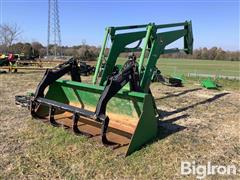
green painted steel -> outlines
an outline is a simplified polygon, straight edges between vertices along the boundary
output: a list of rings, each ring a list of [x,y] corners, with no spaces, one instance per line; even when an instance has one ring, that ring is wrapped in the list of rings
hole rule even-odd
[[[100,81],[100,85],[104,85],[104,83],[107,79],[108,76],[111,75],[115,65],[118,57],[120,53],[124,52],[126,46],[136,41],[140,40],[145,37],[146,33],[146,31],[142,31],[138,32],[135,32],[119,34],[115,35],[111,37],[112,41],[112,45],[107,59],[105,68],[104,68],[102,76]]]
[[[126,156],[129,155],[141,147],[147,142],[151,140],[156,137],[157,133],[157,125],[158,121],[155,115],[153,102],[151,94],[145,93],[133,92],[125,90],[121,90],[110,100],[107,106],[107,115],[110,117],[110,123],[113,118],[119,117],[122,122],[132,121],[137,122],[134,132],[132,135],[130,143],[126,152]],[[62,80],[58,80],[50,86],[45,98],[57,101],[63,103],[86,109],[92,111],[94,111],[98,102],[98,100],[103,90],[104,86],[99,86],[71,81]],[[38,116],[43,117],[47,116],[49,110],[46,106],[41,105],[37,112]],[[56,113],[57,114],[65,113],[63,111],[57,110]]]
[[[191,22],[187,21],[185,22],[172,24],[156,25],[153,23],[142,25],[112,27],[106,28],[102,48],[99,56],[95,73],[93,79],[93,84],[89,84],[65,80],[57,80],[55,83],[51,84],[45,97],[49,99],[92,111],[95,111],[99,99],[104,89],[104,85],[109,75],[111,75],[120,53],[127,52],[141,52],[139,63],[140,79],[140,85],[143,92],[136,92],[130,91],[128,85],[127,85],[110,100],[107,105],[107,114],[110,119],[110,123],[114,120],[119,120],[123,124],[131,122],[137,122],[134,126],[134,130],[131,134],[131,140],[126,155],[129,155],[148,142],[153,140],[158,135],[158,129],[157,108],[153,97],[150,91],[150,84],[153,71],[158,59],[161,54],[179,52],[181,49],[166,49],[165,47],[180,38],[184,37],[184,46],[182,50],[187,53],[191,53],[193,44],[192,31]],[[112,43],[100,81],[97,81],[99,71],[101,67],[102,61],[106,47],[106,43],[109,36]],[[48,116],[48,109],[42,105],[38,110],[38,115],[43,116]],[[163,32],[157,32],[163,28],[179,27],[183,25],[183,29]],[[140,42],[137,47],[129,48],[127,46],[135,42]],[[143,46],[139,45],[145,37]],[[141,67],[145,64],[144,71]],[[58,110],[57,113],[64,113]],[[146,62],[144,62],[147,53]],[[124,32],[118,32],[124,30]],[[120,70],[123,67],[119,67]]]
[[[176,23],[168,24],[164,24],[156,25],[157,30],[158,29],[163,28],[168,28],[182,26],[188,25],[188,22],[190,21],[184,21],[186,22]]]
[[[186,20],[184,28],[187,32],[187,35],[184,36],[184,51],[188,54],[192,54],[193,50],[193,37],[192,26],[192,22],[190,21],[187,22]]]
[[[154,103],[151,95],[149,94],[144,100],[143,113],[142,113],[134,133],[131,139],[131,141],[127,151],[126,156],[129,155],[140,148],[145,144],[153,140],[157,137],[158,131],[158,120],[156,116],[155,109],[155,103]]]
[[[185,22],[170,24],[155,25],[154,23],[150,23],[145,25],[123,26],[119,27],[110,27],[108,33],[110,37],[112,44],[106,63],[99,85],[103,86],[108,76],[112,74],[113,69],[116,63],[117,59],[122,52],[141,52],[138,64],[139,64],[140,80],[140,85],[143,91],[147,93],[149,90],[154,68],[160,55],[163,54],[180,52],[181,50],[187,53],[192,53],[193,45],[192,25],[191,21],[185,21]],[[181,49],[176,48],[172,49],[166,49],[165,47],[175,41],[183,37],[183,48]],[[127,48],[127,45],[138,41],[142,41],[144,38],[144,43],[142,47],[140,46],[136,48]],[[179,27],[182,26],[182,29],[170,31],[162,32],[157,31],[166,28],[170,28]],[[145,31],[139,30],[141,31],[131,32],[119,33],[119,31],[124,30],[130,30],[132,31],[141,28],[145,28]],[[149,52],[147,58],[146,63],[144,63],[145,56],[147,51]],[[142,71],[143,63],[146,64],[146,68]],[[94,82],[96,82],[96,73],[94,77]],[[99,64],[101,58],[99,58]]]
[[[62,80],[58,80],[50,86],[48,91],[45,97],[48,99],[54,100],[63,103],[68,104],[72,104],[76,105],[81,108],[86,108],[92,111],[94,111],[98,102],[100,96],[103,91],[104,87],[103,86],[99,86],[71,81]],[[132,114],[140,114],[139,108],[141,111],[143,104],[143,100],[146,94],[137,92],[130,92],[129,90],[123,89],[114,96],[109,102],[107,107],[107,111],[112,113],[119,114],[124,114],[132,117]],[[47,108],[44,112],[48,113]],[[121,111],[118,110],[121,109]]]
[[[217,83],[210,78],[206,79],[205,79],[201,81],[202,88],[203,87],[209,89],[217,89],[218,87]]]
[[[104,57],[104,54],[106,46],[108,36],[109,30],[109,28],[106,28],[105,33],[105,34],[102,47],[99,55],[95,71],[93,79],[93,84],[96,84],[97,79],[99,72],[99,71],[101,67],[102,61]]]
[[[148,43],[150,40],[150,38],[149,40],[151,34],[150,34],[152,30],[152,26],[150,24],[147,28],[147,32],[145,38],[145,40],[142,51],[139,61],[139,74],[141,74],[142,69],[143,65],[146,52],[146,50]]]

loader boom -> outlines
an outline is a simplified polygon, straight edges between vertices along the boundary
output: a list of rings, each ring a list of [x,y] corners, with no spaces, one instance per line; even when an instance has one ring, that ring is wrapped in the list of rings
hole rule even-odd
[[[192,53],[193,46],[193,42],[192,27],[191,21],[186,21],[181,23],[169,24],[156,25],[152,23],[145,25],[124,26],[116,27],[112,27],[106,28],[105,36],[103,45],[98,60],[96,70],[94,75],[93,82],[95,84],[97,83],[97,79],[100,67],[103,58],[106,45],[106,40],[110,37],[112,43],[108,57],[106,61],[106,65],[99,83],[100,86],[103,86],[106,81],[108,76],[112,74],[115,65],[120,53],[127,52],[140,52],[141,54],[138,62],[139,66],[140,79],[141,83],[140,84],[141,88],[144,92],[148,92],[154,68],[160,55],[165,54],[178,52],[183,51],[188,54]],[[181,38],[183,38],[183,48],[181,49],[176,48],[170,49],[166,49],[166,46]],[[143,46],[140,46],[140,43],[134,48],[126,48],[130,44],[136,42],[141,42],[144,40]],[[140,28],[144,28],[146,29],[135,32],[118,33],[119,31],[124,30],[135,30]],[[162,29],[171,28],[175,28],[180,26],[180,30],[176,30],[161,32]],[[144,71],[142,71],[142,68],[145,63],[146,67]],[[145,57],[148,50],[149,56]],[[146,57],[146,63],[144,61]]]

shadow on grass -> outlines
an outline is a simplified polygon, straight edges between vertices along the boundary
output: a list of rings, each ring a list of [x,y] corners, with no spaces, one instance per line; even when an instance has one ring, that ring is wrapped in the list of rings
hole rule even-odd
[[[187,114],[183,114],[172,118],[166,119],[163,121],[158,120],[158,132],[157,137],[145,145],[143,147],[154,143],[159,140],[163,139],[171,135],[186,129],[186,127],[174,123],[177,122],[179,120],[189,117],[189,115]],[[163,117],[167,117],[176,113],[182,112],[188,110],[188,109],[196,107],[196,106],[208,103],[210,103],[230,93],[221,93],[212,97],[200,102],[198,102],[192,105],[189,105],[189,106],[177,109],[174,111],[169,112],[165,111],[161,111],[161,116]],[[120,146],[113,147],[113,149],[117,149],[127,145],[129,144],[124,144]],[[99,136],[100,134],[96,135]],[[138,148],[141,149],[141,147]]]
[[[189,89],[182,92],[176,94],[170,93],[167,94],[169,95],[159,98],[154,99],[157,101],[158,100],[169,98],[173,97],[177,97],[191,92],[197,91],[203,89],[201,88],[195,88],[193,89]]]
[[[27,71],[23,72],[7,72],[9,71],[1,72],[0,74],[6,74],[19,75],[32,74],[38,74],[46,72],[42,70],[41,71],[37,71],[31,70],[33,71],[29,71],[25,72]]]
[[[158,110],[161,115],[161,118],[163,118],[177,113],[185,111],[189,109],[194,108],[199,105],[204,105],[202,104],[210,103],[230,93],[221,93],[219,94],[218,94],[212,97],[200,102],[198,102],[189,106],[181,108],[179,108],[173,111],[168,111]]]
[[[183,130],[187,127],[175,124],[173,123],[181,119],[189,117],[189,115],[187,114],[183,114],[185,115],[181,115],[173,118],[168,119],[164,121],[159,121],[158,126],[158,135],[156,139],[157,140],[159,140],[165,138],[170,135]]]
[[[158,127],[158,134],[156,138],[152,141],[145,145],[149,145],[157,141],[165,138],[173,134],[183,130],[187,127],[183,126],[180,125],[174,123],[181,119],[189,117],[189,115],[187,114],[182,114],[184,115],[179,115],[179,116],[164,120],[164,121],[159,120]],[[160,119],[164,117],[165,117],[181,112],[188,110],[188,109],[196,107],[196,106],[208,103],[210,103],[230,93],[220,93],[222,94],[218,94],[213,97],[200,102],[194,104],[186,107],[180,108],[174,111],[169,112],[165,111],[158,110],[161,114],[161,115]]]

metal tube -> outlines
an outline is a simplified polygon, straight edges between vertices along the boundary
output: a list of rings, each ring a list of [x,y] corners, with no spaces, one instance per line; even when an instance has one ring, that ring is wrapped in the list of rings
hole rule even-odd
[[[130,29],[143,28],[148,26],[148,24],[144,24],[146,25],[134,25],[128,26],[124,26],[112,27],[116,30],[123,30]]]
[[[125,30],[132,29],[143,28],[148,26],[148,24],[143,24],[145,25],[138,25],[122,26],[112,27],[113,29],[117,31],[118,30]],[[159,28],[164,28],[175,27],[180,26],[187,25],[188,22],[187,21],[185,22],[178,23],[168,24],[164,24],[156,25],[157,30]]]
[[[177,48],[173,48],[171,49],[164,49],[163,55],[164,54],[166,54],[178,52],[181,50]]]
[[[108,38],[109,28],[106,28],[105,30],[105,34],[103,43],[98,59],[94,75],[93,80],[93,84],[96,84],[97,79],[99,71],[101,67],[102,61],[104,54],[106,46],[107,38]]]
[[[51,13],[50,15],[51,4],[50,0],[48,2],[48,30],[47,45],[47,57],[49,57],[49,50],[50,38],[50,34],[51,28],[50,30],[50,25],[51,21],[50,23],[51,19],[50,17]]]
[[[157,29],[162,28],[167,28],[180,26],[187,25],[188,24],[187,20],[186,22],[176,23],[170,24],[166,24],[156,25],[156,27]]]
[[[139,63],[139,74],[141,74],[141,70],[144,62],[144,59],[147,47],[151,32],[152,28],[152,25],[149,25],[147,29],[147,31],[145,39],[144,44],[140,58]]]

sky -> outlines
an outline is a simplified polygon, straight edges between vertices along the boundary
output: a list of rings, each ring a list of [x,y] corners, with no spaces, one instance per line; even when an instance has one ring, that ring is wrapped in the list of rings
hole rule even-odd
[[[102,44],[105,27],[126,25],[145,24],[152,22],[159,24],[182,22],[186,20],[192,20],[194,40],[194,48],[206,47],[209,48],[214,46],[221,47],[226,50],[239,50],[239,34],[240,24],[239,19],[240,13],[239,0],[162,0],[111,0],[59,0],[59,9],[62,43],[69,46],[81,44],[84,40],[88,44],[98,46]],[[17,24],[21,29],[22,33],[20,39],[25,42],[39,41],[46,46],[47,40],[48,6],[48,0],[0,0],[0,24],[4,23]],[[182,46],[179,41],[175,46]]]

